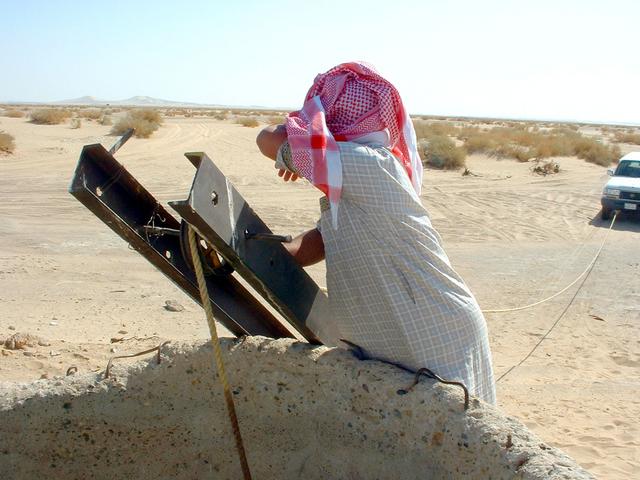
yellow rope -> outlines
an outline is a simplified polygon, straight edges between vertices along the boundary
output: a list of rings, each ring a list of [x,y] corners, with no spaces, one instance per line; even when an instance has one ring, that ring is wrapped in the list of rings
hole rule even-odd
[[[575,284],[590,270],[597,260],[605,244],[609,234],[612,229],[617,217],[617,212],[616,212],[608,230],[596,255],[587,267],[574,281],[558,292],[544,299],[534,303],[519,307],[504,309],[482,310],[485,313],[499,313],[512,312],[522,310],[536,306],[548,301],[558,296],[563,293]]]
[[[245,480],[251,480],[251,475],[246,456],[230,387],[227,378],[224,366],[221,349],[215,323],[198,248],[194,229],[189,225],[188,233],[188,237],[192,260],[196,276],[203,307],[205,311],[208,324],[211,336],[211,342],[213,347],[216,364],[223,388],[228,411],[242,468],[243,474]]]

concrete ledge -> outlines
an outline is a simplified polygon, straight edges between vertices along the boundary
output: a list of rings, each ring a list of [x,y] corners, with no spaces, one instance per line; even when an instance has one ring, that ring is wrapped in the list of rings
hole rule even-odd
[[[239,340],[223,339],[226,362],[253,479],[425,479],[438,478],[511,479],[583,479],[594,478],[560,450],[547,446],[520,423],[475,399],[464,413],[461,389],[425,380],[410,393],[400,396],[397,391],[411,383],[412,375],[387,364],[356,360],[349,352],[285,340],[251,337]],[[209,343],[168,345],[164,347],[160,366],[152,359],[114,368],[115,378],[104,380],[102,374],[72,376],[61,380],[43,380],[28,384],[0,384],[0,468],[5,479],[51,478],[140,479],[242,478],[220,384]]]

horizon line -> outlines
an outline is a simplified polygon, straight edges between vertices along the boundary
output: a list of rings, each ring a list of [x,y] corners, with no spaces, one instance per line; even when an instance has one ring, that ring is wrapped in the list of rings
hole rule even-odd
[[[211,103],[211,104],[195,102],[167,100],[143,95],[135,95],[122,100],[101,100],[89,95],[73,99],[54,101],[0,101],[0,105],[20,105],[29,106],[33,105],[52,106],[82,106],[87,107],[112,106],[160,108],[177,108],[181,107],[196,108],[227,108],[269,110],[275,110],[285,112],[294,111],[298,108],[278,107],[259,105],[238,105]],[[555,122],[564,123],[634,127],[640,127],[640,120],[628,122],[615,120],[585,120],[557,117],[522,117],[478,115],[439,114],[433,113],[408,113],[413,117],[425,116],[445,119],[452,118],[475,120],[494,120],[511,121],[542,122],[551,123]],[[147,105],[120,103],[136,98],[147,98],[160,103]],[[85,97],[95,99],[95,104],[78,102]]]

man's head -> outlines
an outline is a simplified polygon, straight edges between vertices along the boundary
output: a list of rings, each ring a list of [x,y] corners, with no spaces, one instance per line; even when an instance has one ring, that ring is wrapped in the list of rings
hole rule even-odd
[[[402,164],[411,178],[415,188],[419,192],[422,176],[422,165],[416,147],[415,133],[410,119],[404,108],[399,94],[395,87],[378,73],[373,66],[363,62],[350,62],[341,64],[324,73],[317,75],[305,98],[305,102],[301,110],[290,113],[286,122],[287,133],[294,158],[304,158],[319,157],[314,154],[313,140],[322,137],[331,137],[327,141],[350,141],[374,132],[384,132],[388,141],[388,146]]]

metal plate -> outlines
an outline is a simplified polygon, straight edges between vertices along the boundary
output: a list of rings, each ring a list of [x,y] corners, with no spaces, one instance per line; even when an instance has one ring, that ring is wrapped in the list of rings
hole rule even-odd
[[[198,169],[194,179],[188,200],[180,202],[170,202],[171,206],[209,242],[229,262],[242,277],[288,320],[291,325],[311,343],[337,344],[339,334],[327,330],[324,324],[329,315],[328,299],[319,287],[295,261],[280,243],[268,241],[245,238],[245,232],[258,233],[272,233],[222,173],[204,153],[189,153],[187,157]]]
[[[150,225],[171,230],[179,230],[180,224],[100,143],[83,148],[69,191],[76,198],[130,245],[195,301],[201,303],[195,277],[182,255],[178,237],[173,235],[149,235],[145,228]],[[207,277],[207,284],[215,317],[235,335],[261,335],[278,338],[293,336],[279,320],[232,276],[222,277]]]

